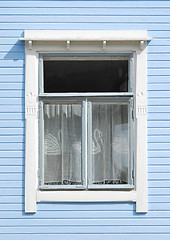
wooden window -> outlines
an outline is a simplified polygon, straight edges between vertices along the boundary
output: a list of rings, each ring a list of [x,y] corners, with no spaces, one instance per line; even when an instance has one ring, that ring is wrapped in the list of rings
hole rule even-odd
[[[25,101],[26,133],[25,174],[25,212],[36,212],[36,202],[86,201],[94,202],[98,201],[102,202],[136,202],[136,212],[147,212],[147,117],[146,113],[147,101],[147,41],[151,40],[145,31],[47,31],[25,31],[25,38],[20,40],[26,41],[25,47],[26,57]]]
[[[132,145],[133,133],[133,125],[132,112],[133,108],[132,75],[133,67],[129,65],[132,64],[132,54],[126,55],[113,55],[102,54],[99,56],[77,56],[68,54],[64,58],[60,53],[60,57],[48,54],[48,58],[44,54],[40,54],[39,72],[43,72],[39,81],[41,87],[39,99],[41,107],[40,129],[41,137],[39,143],[40,155],[39,153],[40,171],[40,189],[83,189],[86,191],[89,189],[133,189],[133,178],[132,174],[133,158],[134,154]],[[84,93],[84,97],[74,96],[71,95],[74,93]],[[112,98],[108,97],[108,93],[112,93]],[[67,93],[67,97],[61,95]],[[95,96],[100,93],[100,97]],[[90,98],[89,93],[93,94]],[[60,93],[59,97],[56,95]]]

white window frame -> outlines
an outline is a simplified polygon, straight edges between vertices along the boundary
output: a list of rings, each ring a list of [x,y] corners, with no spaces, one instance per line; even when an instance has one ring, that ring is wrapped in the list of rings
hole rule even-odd
[[[76,31],[72,30],[68,31],[50,30],[26,30],[23,38],[19,40],[25,40],[25,53],[26,57],[25,78],[25,117],[26,121],[25,154],[25,212],[36,212],[36,203],[39,202],[136,202],[136,212],[147,212],[148,205],[147,180],[147,93],[147,41],[152,40],[147,35],[147,31],[142,30],[114,31]],[[134,84],[134,129],[135,134],[134,139],[134,177],[135,181],[133,190],[123,190],[117,191],[113,190],[105,191],[98,190],[82,191],[52,191],[54,190],[43,191],[39,189],[39,174],[38,170],[39,152],[39,129],[38,124],[39,114],[38,105],[39,101],[38,92],[38,71],[39,53],[69,53],[132,53],[134,57]]]
[[[53,189],[57,190],[72,189],[89,189],[87,190],[98,189],[118,189],[116,190],[124,189],[128,190],[134,188],[133,183],[133,138],[133,96],[134,98],[132,82],[133,74],[133,62],[131,59],[133,58],[133,54],[113,54],[105,53],[95,53],[89,54],[91,53],[82,54],[84,53],[65,53],[67,54],[57,53],[53,54],[47,53],[39,54],[39,108],[40,112],[39,119],[39,182],[39,188],[46,190]],[[81,102],[82,112],[82,147],[83,145],[82,154],[82,185],[45,185],[44,182],[44,141],[43,142],[44,136],[44,115],[44,104],[55,103],[67,103],[71,103],[76,102],[80,104]],[[128,104],[128,119],[129,141],[128,163],[129,165],[127,173],[128,175],[128,184],[99,184],[95,185],[90,183],[90,177],[92,173],[91,168],[92,161],[90,151],[91,151],[92,115],[92,103],[105,103],[112,104],[116,104],[121,103]],[[95,60],[93,61],[103,60],[101,61],[110,60],[124,60],[128,61],[128,92],[86,92],[56,93],[58,92],[52,93],[44,92],[44,78],[43,61],[51,61],[53,60],[60,61],[64,60],[75,61],[88,61]]]

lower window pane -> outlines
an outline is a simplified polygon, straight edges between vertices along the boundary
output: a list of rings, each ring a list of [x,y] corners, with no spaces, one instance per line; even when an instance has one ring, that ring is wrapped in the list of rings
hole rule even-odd
[[[44,185],[63,185],[81,185],[82,183],[81,150],[82,152],[81,145],[82,122],[81,115],[81,104],[45,104],[44,107]]]
[[[102,104],[92,103],[92,138],[91,155],[92,157],[91,184],[99,185],[114,184],[129,184],[129,119],[129,104],[122,104],[118,103],[114,104]]]

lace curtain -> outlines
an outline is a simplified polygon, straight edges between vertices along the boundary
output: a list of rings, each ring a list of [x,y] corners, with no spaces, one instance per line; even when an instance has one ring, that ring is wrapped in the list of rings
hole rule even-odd
[[[78,185],[82,184],[81,142],[82,136],[82,127],[81,104],[45,104],[44,111],[44,183],[47,185]],[[128,104],[92,104],[92,128],[91,139],[87,140],[91,142],[91,153],[92,158],[91,169],[92,174],[91,179],[92,184],[123,184],[128,183],[128,144],[129,140],[128,127]]]
[[[52,104],[46,104],[44,110],[44,153],[45,157],[44,168],[44,178],[45,184],[60,185],[74,185],[81,184],[81,128],[82,130],[81,121],[81,105],[75,104],[60,105]]]
[[[128,127],[128,104],[92,104],[92,184],[128,184],[128,144],[129,140]]]

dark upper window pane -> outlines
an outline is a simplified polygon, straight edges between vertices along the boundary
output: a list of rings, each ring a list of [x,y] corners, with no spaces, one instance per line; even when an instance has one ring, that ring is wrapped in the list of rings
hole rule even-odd
[[[60,61],[53,60],[49,61],[44,61],[44,93],[79,92],[128,92],[128,60],[80,60],[68,60]]]

